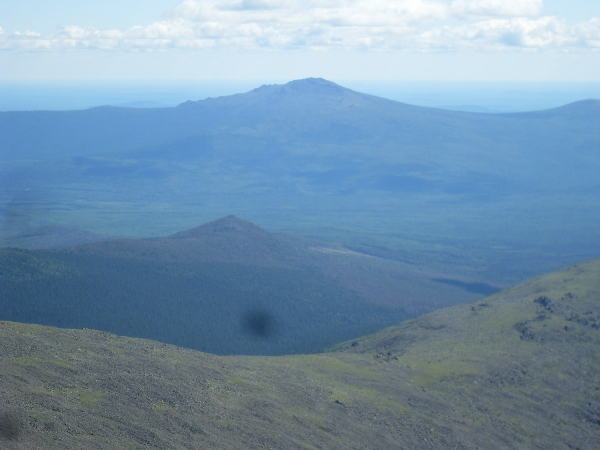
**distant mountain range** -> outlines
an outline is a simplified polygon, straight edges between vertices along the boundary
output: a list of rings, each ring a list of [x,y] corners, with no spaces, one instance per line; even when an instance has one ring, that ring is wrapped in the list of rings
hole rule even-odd
[[[0,322],[0,445],[3,449],[34,448],[145,448],[160,449],[225,448],[230,449],[271,448],[426,449],[457,448],[596,449],[600,430],[599,350],[600,339],[600,258],[533,279],[474,303],[437,311],[367,336],[342,343],[324,354],[275,357],[219,357],[145,340],[126,338],[95,330],[68,330],[11,322]],[[167,240],[182,242],[189,236],[204,236],[250,225],[227,220]],[[59,268],[46,265],[48,273]],[[115,252],[114,242],[106,248]]]
[[[243,94],[184,103],[174,108],[147,109],[102,107],[81,111],[0,112],[0,244],[10,237],[45,224],[68,226],[106,235],[146,237],[165,235],[230,214],[246,218],[270,230],[286,230],[339,243],[354,249],[470,279],[503,286],[600,253],[600,236],[595,230],[600,217],[597,199],[600,194],[600,100],[589,100],[546,111],[512,114],[479,114],[418,107],[359,93],[322,79],[304,79],[281,85],[264,86]]]
[[[163,238],[112,240],[49,250],[0,249],[0,319],[74,328],[93,328],[136,337],[150,338],[217,354],[273,354],[315,352],[340,341],[372,331],[422,313],[479,297],[494,287],[444,278],[417,270],[411,266],[288,235],[272,234],[246,221],[231,216]],[[81,235],[70,233],[78,240]]]
[[[536,149],[547,149],[541,163],[548,162],[549,151],[562,153],[567,149],[562,145],[578,134],[577,148],[591,141],[597,143],[600,133],[596,127],[600,110],[600,100],[581,101],[563,107],[541,112],[505,114],[476,114],[413,106],[356,92],[322,79],[304,79],[281,85],[262,86],[248,93],[184,103],[174,108],[143,109],[111,107],[99,107],[81,111],[64,111],[0,112],[0,152],[3,160],[35,159],[93,155],[149,146],[153,147],[209,132],[234,132],[238,136],[272,139],[276,137],[288,145],[299,140],[324,144],[352,143],[356,146],[368,142],[372,152],[389,160],[406,160],[418,158],[423,162],[433,162],[428,157],[435,156],[435,162],[455,161],[460,154],[445,155],[447,161],[438,161],[443,155],[430,144],[458,150],[466,144],[466,154],[493,156],[493,149],[510,143],[514,150],[534,144],[529,150],[531,156],[539,153]],[[483,161],[470,161],[470,165],[494,169]],[[191,156],[199,157],[203,149],[201,144]],[[478,141],[485,145],[474,149],[472,144]],[[506,159],[506,155],[496,155],[496,161]],[[514,157],[526,157],[512,151]],[[315,152],[304,148],[304,154]]]

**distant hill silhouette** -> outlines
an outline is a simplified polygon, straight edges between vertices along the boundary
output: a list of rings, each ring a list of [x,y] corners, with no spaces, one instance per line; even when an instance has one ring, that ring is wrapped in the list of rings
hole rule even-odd
[[[230,216],[164,238],[140,239],[121,239],[47,250],[0,249],[0,319],[37,323],[72,328],[94,328],[136,337],[143,337],[219,354],[278,354],[316,351],[341,340],[369,332],[418,314],[479,296],[455,286],[442,284],[408,266],[339,248],[333,248],[289,235],[272,234],[244,220]],[[432,296],[435,291],[444,293],[439,299]]]
[[[266,85],[243,94],[186,102],[174,108],[143,109],[99,107],[81,111],[62,111],[0,112],[0,154],[4,160],[17,159],[56,158],[62,156],[86,156],[148,146],[155,147],[181,139],[221,130],[225,127],[227,132],[255,129],[248,137],[279,138],[289,142],[298,140],[347,142],[374,139],[373,144],[395,142],[397,146],[418,144],[428,156],[435,149],[429,147],[433,142],[443,146],[470,143],[466,153],[489,154],[489,149],[470,147],[479,142],[488,144],[514,142],[519,146],[536,141],[538,147],[550,145],[556,135],[584,129],[596,137],[600,134],[594,127],[600,119],[600,100],[578,102],[548,111],[512,114],[477,114],[414,106],[353,91],[326,80],[311,78],[280,85]],[[572,123],[569,117],[578,116],[582,122]],[[406,149],[412,157],[415,149]]]
[[[208,223],[192,229],[176,233],[169,238],[174,239],[183,239],[212,237],[226,233],[230,237],[237,235],[242,235],[250,237],[264,237],[270,234],[252,223],[235,217],[231,215],[221,219]]]

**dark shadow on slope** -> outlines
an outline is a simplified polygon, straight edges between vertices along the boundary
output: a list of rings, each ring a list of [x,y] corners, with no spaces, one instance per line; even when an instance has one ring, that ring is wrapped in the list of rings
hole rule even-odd
[[[18,413],[14,411],[10,411],[0,410],[0,440],[5,440],[7,441],[16,440],[20,434],[21,430],[21,420]]]
[[[271,337],[276,332],[276,321],[273,315],[265,309],[257,309],[252,310],[243,315],[242,320],[242,325],[245,332],[253,337],[267,339]]]
[[[485,283],[468,283],[453,279],[434,278],[430,280],[440,283],[458,287],[468,292],[472,293],[481,294],[487,296],[500,291],[500,289]]]

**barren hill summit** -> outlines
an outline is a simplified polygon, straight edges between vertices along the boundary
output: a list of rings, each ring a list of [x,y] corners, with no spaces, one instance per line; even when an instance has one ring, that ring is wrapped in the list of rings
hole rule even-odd
[[[283,236],[269,232],[250,222],[230,215],[188,230],[182,231],[166,237],[155,239],[155,243],[170,246],[175,245],[190,258],[205,261],[212,261],[231,262],[255,265],[278,267],[290,267],[302,265],[302,254],[307,246],[305,242],[287,239]]]
[[[178,106],[181,107],[192,107],[195,105],[201,105],[205,102],[214,103],[221,101],[234,102],[242,102],[247,101],[254,102],[268,100],[274,100],[278,98],[283,101],[288,101],[296,97],[305,99],[309,96],[312,100],[319,99],[324,100],[333,97],[338,98],[345,97],[368,97],[377,98],[372,96],[354,91],[322,78],[306,78],[292,81],[282,84],[263,85],[246,93],[237,94],[233,95],[196,101],[188,101]]]
[[[313,93],[323,95],[337,95],[351,93],[357,93],[335,83],[322,78],[306,78],[292,81],[280,86],[280,91],[287,92]]]
[[[200,238],[223,233],[230,235],[257,236],[265,236],[270,233],[248,221],[230,215],[202,225],[198,227],[176,233],[168,237],[171,239],[181,239]]]

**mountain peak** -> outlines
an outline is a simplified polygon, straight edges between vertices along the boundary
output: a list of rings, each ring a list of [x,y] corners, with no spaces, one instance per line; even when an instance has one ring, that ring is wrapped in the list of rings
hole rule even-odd
[[[291,81],[287,83],[279,85],[264,85],[251,92],[258,93],[275,93],[279,95],[284,94],[300,94],[305,95],[309,94],[322,95],[338,95],[349,92],[351,91],[333,82],[320,78],[305,78]]]
[[[322,78],[307,78],[292,81],[280,86],[281,90],[285,92],[322,95],[339,95],[350,91],[337,84]]]
[[[303,89],[335,89],[339,90],[344,89],[339,85],[335,83],[325,79],[321,78],[310,78],[293,80],[283,85],[290,88]]]
[[[171,238],[185,239],[202,237],[210,235],[227,233],[232,234],[264,234],[268,232],[250,222],[231,215],[230,215],[211,222],[209,222],[198,227],[173,234]]]

